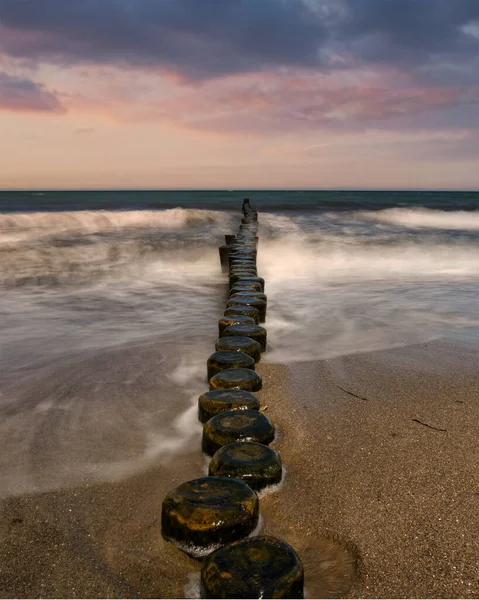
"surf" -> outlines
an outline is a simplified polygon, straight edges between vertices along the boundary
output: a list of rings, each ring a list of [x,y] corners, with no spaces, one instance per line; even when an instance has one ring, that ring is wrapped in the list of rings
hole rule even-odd
[[[446,211],[423,208],[393,208],[377,211],[367,211],[360,213],[358,217],[375,222],[411,228],[426,228],[435,229],[475,231],[479,230],[479,211]]]

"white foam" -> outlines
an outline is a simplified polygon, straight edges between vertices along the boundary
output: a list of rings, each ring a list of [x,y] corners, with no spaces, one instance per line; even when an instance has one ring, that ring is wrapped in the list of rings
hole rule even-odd
[[[259,498],[261,499],[267,495],[277,493],[283,488],[286,475],[287,471],[285,466],[283,464],[282,469],[282,478],[278,483],[267,486],[261,490],[258,494]]]
[[[323,243],[313,245],[294,235],[275,241],[262,242],[258,258],[259,273],[265,278],[268,307],[266,326],[268,330],[268,348],[264,361],[292,362],[331,358],[347,354],[390,348],[423,342],[479,325],[479,312],[475,301],[479,279],[479,246],[468,240],[453,244],[443,239],[411,240],[407,237],[390,244],[369,243],[356,239],[328,239]]]
[[[358,213],[361,218],[373,221],[411,228],[428,228],[452,230],[479,230],[479,211],[475,212],[469,211],[445,211],[422,208],[393,208],[377,211],[366,211]]]
[[[15,214],[0,214],[0,249],[7,259],[0,261],[0,283],[17,284],[45,282],[49,283],[86,282],[98,280],[103,277],[130,275],[142,281],[142,270],[157,260],[175,265],[179,274],[185,273],[182,267],[190,263],[196,263],[203,250],[208,250],[216,266],[218,262],[217,252],[211,252],[211,246],[222,241],[221,231],[227,231],[232,217],[222,212],[177,208],[160,211],[88,211],[49,213]]]
[[[201,572],[190,572],[187,577],[187,582],[184,586],[184,597],[190,599],[200,599],[201,576]]]
[[[197,418],[197,399],[205,384],[193,375],[199,371],[194,366],[190,371],[193,379],[174,392],[175,402],[179,400],[179,392],[191,392],[188,406],[171,420],[158,424],[159,420],[154,421],[154,408],[148,405],[142,413],[141,406],[126,407],[119,403],[104,403],[103,408],[97,402],[90,406],[87,398],[81,396],[49,401],[39,403],[37,409],[2,423],[2,435],[9,440],[9,454],[4,456],[0,470],[0,497],[5,497],[64,488],[81,484],[108,481],[118,481],[154,466],[168,465],[178,456],[199,447],[202,427]],[[125,445],[125,458],[116,458],[123,453],[114,446],[114,453],[98,431],[103,423],[105,432],[118,437],[117,445],[121,438],[126,410],[131,416],[130,428],[135,434],[138,447],[130,441],[132,451]],[[76,453],[78,447],[87,448],[89,444],[94,449],[104,445],[105,460],[82,460]],[[47,449],[44,454],[33,455],[31,446],[40,437],[44,436],[45,427],[51,423],[54,435],[41,442]],[[161,412],[162,404],[160,400],[156,412]],[[60,429],[54,430],[60,419],[62,424]],[[89,432],[97,435],[92,439],[88,439]],[[58,412],[69,411],[65,417]],[[31,466],[40,464],[41,468]]]
[[[257,526],[255,528],[247,537],[254,537],[260,535],[264,525],[264,519],[262,515],[260,513],[258,520]]]
[[[319,281],[327,281],[347,280],[352,282],[360,280],[382,280],[426,278],[462,277],[466,276],[479,277],[479,246],[473,243],[453,244],[435,244],[429,241],[422,243],[407,241],[389,245],[356,243],[346,240],[342,242],[327,240],[320,246],[311,246],[300,239],[289,238],[276,242],[264,242],[258,255],[258,270],[266,282],[266,294],[277,282],[290,281],[292,286],[300,287],[309,286],[312,290]]]
[[[80,233],[87,234],[136,228],[149,229],[180,229],[206,223],[225,223],[228,219],[224,213],[217,211],[194,209],[186,209],[180,207],[172,209],[136,211],[132,210],[112,211],[100,210],[24,213],[14,213],[0,214],[0,237],[18,231],[28,231],[31,237],[38,235],[65,233]]]

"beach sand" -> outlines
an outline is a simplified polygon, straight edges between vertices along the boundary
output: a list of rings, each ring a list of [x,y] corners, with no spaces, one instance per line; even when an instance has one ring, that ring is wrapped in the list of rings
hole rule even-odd
[[[443,342],[287,366],[262,362],[258,367],[265,384],[260,396],[264,411],[278,427],[274,447],[280,451],[287,473],[280,489],[261,498],[262,532],[279,536],[290,542],[304,561],[307,597],[479,597],[479,354],[477,348]],[[161,538],[160,519],[162,498],[173,486],[204,474],[207,463],[200,450],[199,432],[175,459],[114,482],[72,486],[40,493],[9,496],[0,503],[0,596],[9,597],[182,597],[193,589],[201,563],[189,558]],[[130,444],[126,427],[124,445]],[[100,452],[101,444],[90,450]]]

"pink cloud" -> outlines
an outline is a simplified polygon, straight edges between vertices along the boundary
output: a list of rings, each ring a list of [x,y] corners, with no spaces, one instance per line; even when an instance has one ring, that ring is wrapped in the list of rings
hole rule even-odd
[[[396,69],[356,70],[345,70],[327,75],[311,71],[281,70],[227,77],[217,80],[189,85],[157,72],[141,73],[92,66],[86,71],[82,70],[74,77],[74,69],[69,71],[71,80],[58,79],[55,85],[67,88],[61,93],[62,102],[73,112],[95,115],[110,122],[159,122],[188,133],[215,135],[245,135],[295,133],[321,131],[361,131],[366,128],[401,129],[425,127],[426,116],[432,123],[432,128],[442,129],[448,125],[442,121],[442,112],[457,107],[473,106],[479,102],[479,86],[459,87],[420,87],[413,77]],[[36,83],[37,88],[36,105],[31,98],[27,106],[44,106],[43,110],[58,110],[58,97]]]
[[[194,88],[180,87],[170,97],[157,102],[149,101],[130,114],[133,119],[158,119],[192,130],[235,133],[279,131],[300,131],[312,128],[357,128],[371,123],[388,121],[406,117],[415,117],[467,104],[471,105],[479,103],[479,87],[419,87],[403,74],[398,75],[395,88],[391,83],[392,73],[361,74],[345,72],[339,75],[324,75],[308,73],[293,76],[280,73],[235,76],[203,84]]]

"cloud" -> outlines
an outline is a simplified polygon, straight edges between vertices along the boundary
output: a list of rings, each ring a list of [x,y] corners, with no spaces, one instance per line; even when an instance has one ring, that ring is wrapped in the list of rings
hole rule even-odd
[[[64,113],[65,109],[58,98],[54,93],[47,90],[43,85],[26,78],[21,78],[13,76],[4,72],[0,72],[0,110],[57,113]]]
[[[0,61],[4,58],[4,71],[26,74],[24,80],[6,75],[0,81],[0,108],[61,112],[63,103],[74,113],[126,123],[155,121],[198,134],[266,134],[272,137],[286,133],[359,132],[367,129],[440,130],[477,126],[479,95],[479,0],[85,0],[74,2],[63,0],[0,0]],[[13,90],[23,91],[24,101],[12,100]],[[49,80],[48,88],[27,78],[42,79]]]
[[[363,46],[364,54],[370,58],[400,60],[406,62],[417,62],[418,57],[430,56],[456,52],[477,54],[478,48],[477,41],[462,28],[466,25],[479,19],[479,3],[475,0],[409,0],[347,0],[348,14],[339,27],[344,37],[358,41],[361,48],[361,41],[371,41]],[[380,45],[381,53],[376,53]]]
[[[461,80],[465,83],[469,80],[479,81],[478,67],[479,47],[479,38],[473,34],[474,24],[479,22],[479,1],[470,0],[344,0],[347,7],[344,18],[337,24],[336,34],[337,46],[360,62],[390,64],[416,72],[424,80],[428,79],[454,83]]]
[[[202,79],[230,73],[254,71],[284,65],[318,65],[318,48],[327,34],[326,27],[314,10],[301,0],[134,0],[83,0],[79,2],[67,2],[60,0],[0,0],[3,52],[10,56],[65,64],[89,62],[161,69],[174,72],[191,79]]]
[[[395,73],[385,72],[376,75],[344,72],[326,75],[309,73],[253,75],[234,76],[210,82],[193,91],[187,90],[156,104],[152,104],[138,113],[137,118],[158,118],[193,129],[221,132],[256,133],[294,131],[323,131],[327,129],[341,129],[358,130],[371,125],[389,127],[399,119],[409,119],[409,127],[413,129],[418,126],[417,118],[423,119],[427,115],[459,107],[473,107],[479,105],[479,87],[417,87],[411,78],[407,79],[396,73],[397,80],[401,82],[400,87],[394,87],[389,84]]]
[[[479,21],[479,0],[85,0],[74,2],[63,0],[0,0],[3,52],[9,56],[59,64],[95,63],[157,70],[173,73],[190,80],[204,80],[232,74],[255,72],[284,67],[330,70],[350,67],[359,62],[406,65],[419,71],[426,65],[443,66],[441,77],[452,77],[451,64],[460,56],[463,72],[466,64],[478,58],[479,36],[474,34],[474,22]],[[471,67],[465,75],[473,77],[477,70]]]

